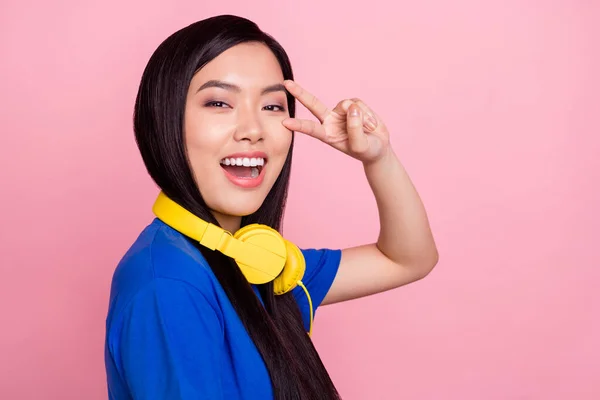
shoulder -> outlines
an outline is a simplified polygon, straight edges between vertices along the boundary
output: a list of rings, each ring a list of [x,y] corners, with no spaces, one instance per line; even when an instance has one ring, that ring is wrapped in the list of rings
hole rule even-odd
[[[309,285],[320,284],[327,284],[327,282],[334,279],[337,273],[341,258],[342,250],[323,248],[318,249],[314,248],[306,248],[301,250],[305,260],[306,268],[303,280],[304,283]]]
[[[109,309],[106,321],[105,344],[105,360],[110,387],[126,387],[135,398],[166,398],[195,396],[199,393],[218,389],[218,370],[211,367],[220,362],[226,349],[223,345],[224,337],[224,314],[219,304],[214,275],[199,251],[182,235],[156,220],[144,229],[116,267],[112,282]]]
[[[206,261],[198,249],[181,234],[168,226],[158,219],[154,219],[140,234],[119,262],[113,274],[110,293],[109,312],[107,318],[108,325],[117,318],[134,299],[146,296],[160,287],[162,296],[168,296],[165,290],[179,290],[183,287],[187,287],[198,295],[203,297],[207,302],[217,304],[216,293],[218,283]]]
[[[330,265],[335,267],[337,263],[338,265],[341,258],[342,249],[316,248],[302,248],[301,251],[305,259],[307,267],[307,271],[320,268]]]
[[[341,259],[342,252],[340,249],[316,248],[305,248],[301,250],[305,260],[306,269],[301,281],[304,285],[309,293],[314,311],[320,306],[332,285],[338,271]],[[308,330],[310,315],[310,306],[303,288],[299,286],[293,289],[293,294],[297,300],[305,323],[305,326]]]

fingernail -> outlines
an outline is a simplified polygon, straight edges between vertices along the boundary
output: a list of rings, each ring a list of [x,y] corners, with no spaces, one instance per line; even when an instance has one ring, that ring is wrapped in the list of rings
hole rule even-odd
[[[359,111],[358,107],[354,107],[352,108],[351,108],[350,112],[350,116],[354,116],[353,117],[359,116]]]
[[[377,125],[377,121],[373,116],[369,114],[368,119],[367,119],[369,124],[374,130]]]

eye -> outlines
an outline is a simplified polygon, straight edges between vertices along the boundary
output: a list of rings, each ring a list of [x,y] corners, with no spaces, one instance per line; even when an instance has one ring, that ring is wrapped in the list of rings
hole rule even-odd
[[[226,103],[219,101],[210,101],[205,104],[206,107],[210,107],[221,108],[229,107]]]
[[[264,107],[267,111],[278,111],[282,112],[285,111],[285,108],[279,105],[269,105]]]

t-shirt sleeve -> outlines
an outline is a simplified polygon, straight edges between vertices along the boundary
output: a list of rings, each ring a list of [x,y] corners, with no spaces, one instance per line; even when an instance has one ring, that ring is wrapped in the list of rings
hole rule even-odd
[[[321,304],[332,284],[334,280],[338,270],[341,258],[341,250],[335,249],[301,249],[305,259],[306,265],[306,270],[302,282],[308,290],[312,301],[313,309],[315,313],[317,309]],[[308,330],[310,325],[310,308],[306,294],[300,286],[297,286],[292,292],[296,298],[302,314],[305,329]]]
[[[214,307],[198,289],[188,283],[168,278],[155,278],[152,283],[137,294],[126,310],[120,335],[120,344],[118,350],[125,380],[133,399],[222,399],[219,365],[222,359],[223,337],[222,319]]]

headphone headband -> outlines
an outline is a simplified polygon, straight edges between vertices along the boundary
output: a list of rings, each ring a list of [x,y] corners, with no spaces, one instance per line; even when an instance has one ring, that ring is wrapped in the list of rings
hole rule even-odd
[[[234,259],[238,264],[254,270],[256,277],[250,277],[251,283],[264,283],[275,279],[285,264],[287,256],[285,246],[278,246],[268,242],[266,247],[264,236],[254,244],[252,240],[242,241],[232,235],[232,233],[218,226],[203,220],[172,200],[161,190],[154,204],[153,211],[156,216],[168,225],[185,235],[197,241],[202,245],[212,250],[216,250]],[[275,266],[273,274],[263,268],[255,268],[256,265]]]

